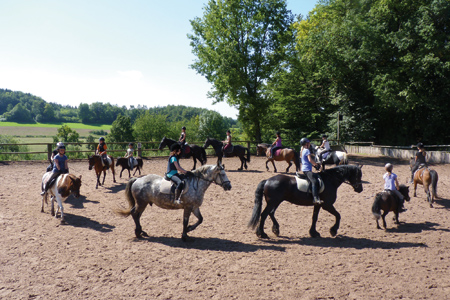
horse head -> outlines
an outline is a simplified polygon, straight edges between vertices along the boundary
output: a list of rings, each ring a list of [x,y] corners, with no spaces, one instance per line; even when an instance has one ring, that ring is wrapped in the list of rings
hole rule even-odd
[[[90,156],[88,155],[89,166],[89,170],[92,170],[93,166],[95,165],[94,156]]]
[[[161,141],[158,148],[159,150],[163,150],[164,148],[167,144],[167,138],[164,136]]]
[[[231,187],[231,183],[226,174],[223,166],[218,163],[217,165],[213,167],[213,180],[216,184],[220,186],[226,191],[231,190],[232,186]]]
[[[208,148],[211,144],[211,141],[209,137],[208,137],[205,142],[205,143],[203,147],[204,149]]]
[[[363,191],[362,180],[362,173],[361,169],[363,166],[364,165],[358,166],[360,165],[352,166],[347,166],[349,165],[345,166],[349,169],[353,170],[352,171],[349,178],[350,183],[352,186],[355,192],[360,193]]]
[[[70,181],[70,186],[69,188],[76,198],[79,198],[80,194],[81,180],[82,176],[77,177],[73,175],[69,175]]]
[[[409,202],[410,201],[409,190],[409,186],[407,186],[403,184],[402,183],[399,187],[399,192],[403,195],[405,200]]]

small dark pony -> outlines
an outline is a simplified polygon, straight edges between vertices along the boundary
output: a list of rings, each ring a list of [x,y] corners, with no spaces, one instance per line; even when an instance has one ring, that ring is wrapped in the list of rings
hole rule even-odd
[[[117,158],[116,167],[121,165],[122,169],[120,173],[120,179],[122,175],[122,173],[124,170],[128,170],[130,179],[131,177],[131,172],[133,168],[137,168],[136,169],[134,172],[133,176],[135,176],[136,172],[139,171],[139,175],[141,175],[141,170],[143,167],[143,162],[142,158],[135,158],[138,164],[135,167],[131,168],[130,167],[128,161],[129,163],[129,159],[124,157]]]
[[[271,161],[274,169],[274,172],[278,172],[277,171],[274,161],[286,161],[287,164],[288,162],[288,167],[286,169],[286,173],[288,173],[293,161],[296,167],[296,171],[299,171],[300,167],[299,154],[295,151],[293,149],[287,148],[276,150],[272,158],[270,158],[271,154],[271,147],[269,147],[266,151],[266,158],[267,156],[266,167],[267,171],[269,171],[268,163]]]
[[[385,216],[391,211],[393,211],[395,215],[395,224],[399,224],[399,210],[401,206],[397,197],[394,193],[385,190],[385,191],[378,193],[375,197],[374,202],[372,206],[372,212],[376,220],[377,229],[381,229],[378,222],[381,217],[383,222],[383,226],[386,230],[387,224],[386,226]],[[404,200],[410,201],[409,191],[409,187],[403,184],[399,186],[399,192],[404,196]],[[381,210],[383,210],[383,214],[381,214]]]
[[[332,168],[322,172],[320,174],[324,184],[324,190],[319,194],[324,203],[320,205],[314,205],[312,194],[308,191],[298,190],[297,180],[294,176],[277,175],[266,180],[261,181],[258,185],[255,192],[255,203],[251,219],[248,226],[256,229],[257,236],[261,238],[269,238],[264,231],[264,222],[269,215],[273,223],[272,232],[278,237],[280,233],[279,224],[275,218],[275,212],[278,207],[284,200],[296,205],[309,206],[314,206],[312,224],[309,232],[311,237],[320,237],[320,235],[316,230],[316,225],[320,209],[322,208],[335,216],[335,224],[331,227],[330,232],[332,236],[336,235],[339,228],[341,216],[335,209],[334,204],[337,198],[337,190],[341,184],[345,182],[351,185],[356,193],[360,193],[363,189],[361,179],[362,175],[361,166],[351,165],[345,165]],[[264,210],[262,211],[263,198],[265,198],[267,204]]]
[[[192,170],[196,170],[196,163],[197,159],[203,166],[207,161],[206,152],[204,148],[200,146],[193,144],[187,144],[189,145],[185,145],[185,147],[181,155],[181,158],[193,158],[194,164]],[[174,140],[164,137],[163,137],[158,148],[159,150],[163,150],[166,146],[170,149],[171,145],[178,142]],[[185,153],[185,152],[188,148],[189,149],[189,153]]]
[[[247,162],[250,163],[250,150],[247,148],[240,145],[233,145],[231,152],[223,152],[223,146],[224,146],[223,142],[217,140],[212,138],[207,138],[203,147],[205,149],[211,145],[214,149],[217,157],[217,164],[222,166],[222,157],[233,157],[238,156],[241,162],[241,167],[237,169],[242,171],[244,166],[247,171]]]
[[[102,165],[102,159],[100,155],[96,155],[90,156],[88,154],[89,166],[89,170],[93,170],[91,169],[94,168],[96,173],[97,178],[96,189],[98,189],[98,185],[103,185],[105,180],[107,167]],[[115,176],[114,165],[114,161],[113,157],[108,155],[112,162],[109,167],[110,167],[112,172],[113,178],[113,182],[116,183]],[[103,173],[103,180],[101,184],[99,178],[100,178],[102,171]]]
[[[429,202],[431,208],[433,208],[433,204],[434,200],[438,198],[437,193],[438,173],[434,170],[430,169],[425,166],[421,166],[415,173],[413,178],[414,188],[414,197],[416,197],[417,184],[423,185],[425,193],[426,193],[428,202]],[[410,170],[414,166],[415,162],[414,158],[411,158],[410,163]],[[431,192],[429,191],[431,186]]]

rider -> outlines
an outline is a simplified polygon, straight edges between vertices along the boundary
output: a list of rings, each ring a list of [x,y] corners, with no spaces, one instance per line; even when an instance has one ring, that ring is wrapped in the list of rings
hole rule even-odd
[[[107,170],[109,167],[109,163],[107,157],[107,146],[105,142],[105,138],[104,137],[100,137],[99,140],[99,144],[96,151],[96,154],[100,155],[102,158],[104,165],[106,168]]]
[[[184,149],[186,144],[186,127],[184,126],[183,125],[182,130],[179,140],[179,143],[181,146],[182,153],[184,153]]]
[[[404,197],[399,191],[399,185],[396,173],[392,173],[393,167],[393,165],[389,163],[388,162],[385,166],[386,173],[382,176],[385,182],[384,188],[391,191],[397,196],[398,200],[398,212],[403,212],[407,210],[403,208],[404,201]]]
[[[417,145],[418,151],[415,156],[415,165],[412,167],[411,172],[412,172],[411,177],[411,182],[409,183],[413,183],[413,180],[414,174],[422,163],[423,164],[426,166],[427,166],[426,157],[426,152],[423,143],[418,143]]]
[[[57,147],[58,153],[54,158],[54,165],[51,176],[46,183],[43,192],[41,192],[41,195],[45,195],[50,187],[60,174],[63,174],[68,173],[68,159],[66,155],[65,154],[65,145],[61,145]]]
[[[180,204],[181,193],[183,188],[183,179],[185,178],[183,174],[185,174],[189,173],[180,166],[178,161],[178,157],[181,153],[181,146],[177,143],[173,143],[170,148],[170,156],[168,162],[166,177],[168,178],[178,186],[176,187],[175,202],[176,204]],[[182,173],[180,175],[178,172]]]
[[[310,142],[308,138],[303,138],[299,141],[302,147],[301,150],[301,159],[302,165],[301,169],[311,183],[312,192],[313,198],[313,205],[319,205],[324,203],[319,197],[319,186],[317,178],[317,175],[312,172],[312,165],[317,169],[321,167],[317,164],[316,164],[309,150],[310,146]]]
[[[58,142],[56,145],[57,149],[56,147],[52,152],[52,154],[50,160],[50,165],[48,166],[46,171],[48,172],[52,171],[54,165],[53,161],[54,157],[58,154],[58,147],[61,145],[65,145],[61,142]]]
[[[134,147],[133,143],[130,142],[128,146],[129,146],[129,147],[126,152],[125,158],[128,158],[128,163],[130,168],[133,169],[133,156],[134,152],[133,145]]]
[[[323,134],[322,137],[323,142],[322,143],[319,148],[324,149],[324,150],[319,153],[319,162],[322,163],[322,159],[323,155],[330,152],[331,150],[328,140],[327,141],[328,136],[325,134]],[[328,155],[325,155],[325,159],[327,156]]]
[[[282,141],[279,130],[278,132],[277,130],[276,135],[276,139],[272,144],[272,146],[270,150],[271,152],[269,159],[273,158],[275,151],[279,149],[282,149]]]
[[[223,152],[224,154],[229,151],[230,148],[231,150],[232,144],[232,140],[231,131],[229,130],[226,131],[227,136],[225,141],[222,142],[225,144],[223,148]]]

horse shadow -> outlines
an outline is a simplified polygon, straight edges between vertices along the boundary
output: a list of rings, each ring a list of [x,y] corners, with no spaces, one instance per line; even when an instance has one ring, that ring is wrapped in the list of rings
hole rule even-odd
[[[401,242],[378,241],[365,238],[359,238],[351,237],[343,235],[339,235],[335,237],[326,237],[318,238],[308,237],[297,239],[293,239],[286,237],[277,237],[280,239],[274,240],[269,240],[265,243],[282,244],[300,244],[309,246],[313,246],[333,248],[351,248],[360,250],[369,248],[374,249],[396,249],[418,247],[429,247],[423,243]]]
[[[116,227],[111,225],[98,222],[89,218],[81,216],[68,213],[64,213],[64,217],[66,222],[68,226],[70,226],[82,228],[86,228],[94,230],[105,233],[108,232],[112,232],[112,230]]]
[[[79,209],[83,209],[84,207],[84,203],[90,202],[93,203],[99,203],[99,201],[95,201],[89,200],[84,196],[80,195],[77,199],[74,195],[70,195],[64,202],[70,204],[71,206],[71,208]]]
[[[440,206],[435,206],[434,209],[445,209],[449,210],[450,208],[450,200],[448,199],[439,198],[434,200],[434,202]]]
[[[440,225],[441,224],[429,222],[421,223],[406,223],[402,222],[401,221],[400,226],[387,229],[386,231],[390,232],[403,233],[420,233],[424,231],[441,231],[450,232],[450,229],[438,228],[434,228],[436,227]]]
[[[183,242],[180,238],[172,237],[146,237],[145,240],[149,242],[155,243],[159,243],[171,247],[178,248],[191,249],[212,251],[229,252],[243,252],[248,253],[255,252],[259,250],[267,250],[285,252],[286,248],[281,246],[273,245],[258,245],[248,244],[241,242],[224,239],[216,238],[189,237],[188,242]],[[135,238],[136,241],[143,240]]]
[[[127,183],[120,183],[113,186],[105,187],[104,188],[106,193],[117,193],[121,191],[125,190]]]
[[[233,173],[238,173],[242,172],[249,173],[263,173],[263,171],[253,170],[226,170],[227,174],[228,172]]]

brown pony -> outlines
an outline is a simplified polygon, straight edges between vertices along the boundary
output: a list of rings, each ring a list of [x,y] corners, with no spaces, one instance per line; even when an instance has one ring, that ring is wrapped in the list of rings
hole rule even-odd
[[[437,189],[438,175],[436,171],[429,168],[425,166],[420,166],[418,170],[414,174],[413,180],[414,186],[414,197],[416,197],[416,192],[417,184],[423,185],[425,193],[426,193],[428,202],[429,202],[431,208],[433,208],[433,204],[434,200],[438,198],[437,193]],[[414,158],[411,158],[410,163],[410,169],[414,166],[415,162]],[[431,187],[431,193],[430,190],[430,185]]]
[[[300,167],[299,158],[299,154],[295,151],[292,149],[288,148],[280,149],[274,152],[273,158],[270,158],[271,152],[271,148],[269,147],[266,151],[266,158],[267,156],[266,167],[267,171],[269,171],[268,162],[272,162],[272,164],[274,168],[274,172],[277,172],[276,165],[275,167],[274,161],[285,161],[289,164],[287,168],[286,169],[286,173],[288,173],[289,169],[292,165],[292,161],[294,161],[296,167],[296,171],[298,171]]]
[[[393,211],[395,215],[395,224],[399,224],[399,218],[398,220],[399,212],[399,207],[400,209],[397,197],[391,192],[387,191],[379,192],[375,197],[374,202],[372,208],[372,212],[376,220],[377,229],[381,229],[378,222],[379,219],[382,218],[384,228],[386,229],[387,225],[386,226],[385,216],[391,211]],[[403,184],[399,186],[399,192],[404,196],[404,200],[410,201],[409,191],[409,187]],[[383,210],[383,214],[381,214],[381,210]]]
[[[81,175],[78,177],[72,174],[61,174],[56,180],[54,184],[49,188],[46,194],[44,194],[42,201],[41,212],[44,212],[44,202],[48,204],[48,194],[52,195],[51,196],[51,215],[56,217],[59,210],[61,211],[61,224],[66,224],[64,219],[64,215],[62,203],[66,198],[72,194],[77,198],[80,196],[81,179]],[[44,190],[44,186],[47,181],[51,176],[52,172],[48,172],[43,175],[41,187],[42,191]],[[55,199],[58,205],[55,213],[54,207],[54,203]]]
[[[101,156],[97,155],[89,156],[88,154],[89,165],[89,169],[90,171],[94,167],[97,177],[96,190],[98,187],[98,185],[104,185],[104,183],[106,175],[106,166],[103,166]],[[111,160],[111,163],[109,167],[110,167],[112,172],[113,178],[113,182],[116,183],[115,176],[114,165],[114,161],[113,157],[108,155],[108,156]],[[103,180],[101,184],[99,178],[100,178],[102,171],[103,173]]]

